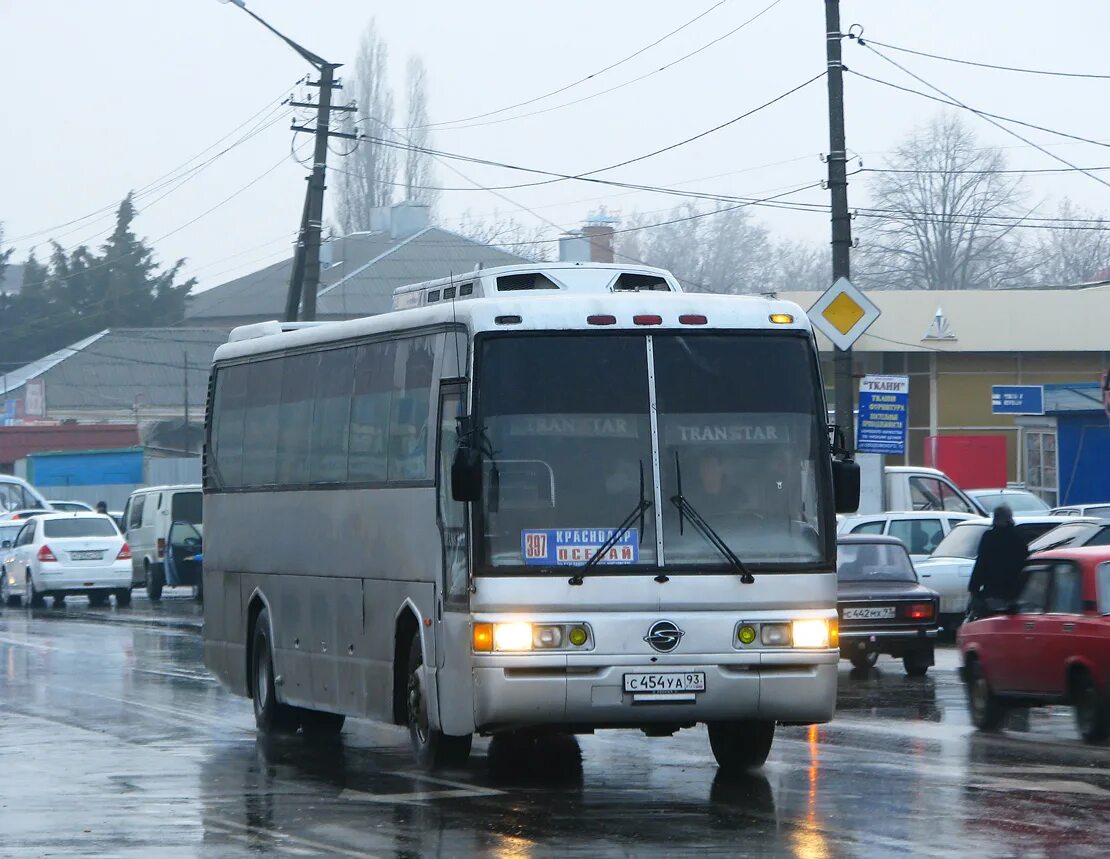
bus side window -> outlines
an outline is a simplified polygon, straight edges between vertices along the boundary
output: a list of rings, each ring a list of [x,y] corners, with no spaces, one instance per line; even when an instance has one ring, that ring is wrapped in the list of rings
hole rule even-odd
[[[428,457],[429,425],[435,336],[407,338],[399,343],[397,364],[389,428],[389,457],[388,476],[390,481],[417,480],[429,478]]]
[[[438,481],[437,492],[440,522],[443,544],[445,594],[448,603],[464,602],[467,598],[469,582],[468,547],[466,532],[466,504],[453,501],[451,487],[451,466],[458,443],[456,418],[463,413],[463,391],[461,387],[452,386],[443,389],[440,402],[438,454]]]

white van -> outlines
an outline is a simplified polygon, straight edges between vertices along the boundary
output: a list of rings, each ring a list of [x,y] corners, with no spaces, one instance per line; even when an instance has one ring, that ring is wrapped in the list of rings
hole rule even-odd
[[[132,587],[145,586],[149,599],[159,601],[166,582],[165,556],[169,540],[171,526],[176,522],[186,522],[202,530],[203,516],[202,491],[200,485],[175,485],[143,488],[134,492],[129,498],[123,515],[126,537],[132,553]],[[170,584],[189,584],[199,588],[200,582],[170,582]]]
[[[51,505],[33,486],[23,479],[12,475],[0,475],[0,515],[18,510],[39,509],[51,510]]]

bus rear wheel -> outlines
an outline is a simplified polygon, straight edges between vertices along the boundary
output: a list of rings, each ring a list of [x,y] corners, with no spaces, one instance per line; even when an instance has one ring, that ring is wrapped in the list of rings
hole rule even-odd
[[[472,735],[452,736],[430,727],[428,715],[426,689],[423,678],[423,655],[420,637],[416,635],[412,640],[409,652],[407,678],[407,719],[413,752],[419,767],[428,770],[462,767],[469,757],[472,743]]]
[[[345,722],[345,715],[302,708],[300,712],[300,721],[302,730],[306,738],[317,740],[324,740],[337,737],[341,732]]]
[[[253,704],[257,729],[264,734],[294,734],[299,726],[299,714],[296,708],[280,703],[277,697],[270,636],[270,622],[267,608],[263,608],[256,619],[253,632],[252,657]]]
[[[763,765],[769,755],[775,731],[775,722],[768,720],[741,720],[732,722],[715,722],[707,724],[711,748],[720,770],[726,774],[737,774]]]

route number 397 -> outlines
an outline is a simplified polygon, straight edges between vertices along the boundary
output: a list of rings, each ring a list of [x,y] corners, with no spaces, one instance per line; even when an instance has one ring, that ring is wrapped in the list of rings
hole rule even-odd
[[[544,533],[532,533],[526,535],[525,542],[525,551],[526,559],[542,559],[547,557],[547,547],[548,535]]]

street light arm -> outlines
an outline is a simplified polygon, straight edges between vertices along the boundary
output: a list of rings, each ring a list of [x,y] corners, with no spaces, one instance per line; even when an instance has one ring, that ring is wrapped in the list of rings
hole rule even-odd
[[[230,2],[237,6],[271,32],[277,36],[311,64],[319,70],[326,65],[333,65],[297,43],[283,34],[257,14],[247,8],[245,0],[221,0],[221,2]]]

